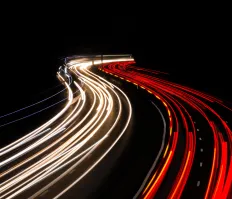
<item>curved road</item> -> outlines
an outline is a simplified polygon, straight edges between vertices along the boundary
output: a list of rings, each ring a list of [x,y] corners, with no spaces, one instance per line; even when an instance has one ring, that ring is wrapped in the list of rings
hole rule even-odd
[[[71,57],[66,64],[66,68],[58,71],[57,76],[64,86],[67,95],[65,103],[55,115],[43,124],[23,137],[0,149],[0,198],[147,198],[232,198],[232,133],[230,128],[231,108],[221,100],[209,95],[187,87],[168,81],[167,73],[137,67],[132,57],[127,55],[122,57],[105,56],[103,62],[97,56],[93,58]],[[8,117],[11,113],[4,116]],[[11,122],[19,122],[15,120]]]

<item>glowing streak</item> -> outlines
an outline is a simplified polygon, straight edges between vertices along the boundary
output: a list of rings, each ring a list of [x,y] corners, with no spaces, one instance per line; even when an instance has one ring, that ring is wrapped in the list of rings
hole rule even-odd
[[[147,199],[149,195],[157,183],[163,172],[172,154],[172,151],[170,151],[169,155],[166,162],[165,163],[163,167],[156,180],[153,184],[149,191],[148,192],[145,196],[144,199]]]
[[[163,158],[164,158],[168,150],[169,146],[168,144],[165,151],[165,152],[163,156]]]
[[[216,148],[214,148],[213,160],[213,164],[211,170],[210,177],[206,192],[205,197],[205,199],[207,199],[209,191],[210,185],[211,185],[212,177],[215,165],[216,152]]]
[[[216,185],[214,194],[212,198],[213,199],[214,199],[216,195],[218,190],[218,186],[220,181],[223,169],[223,165],[222,164],[219,176],[217,185]]]
[[[60,197],[62,195],[73,186],[78,182],[86,175],[106,156],[113,147],[118,141],[124,133],[127,128],[127,127],[129,124],[131,118],[132,110],[130,102],[128,98],[119,88],[115,86],[124,96],[126,99],[129,105],[129,116],[126,124],[124,128],[118,137],[111,146],[91,167],[81,176],[75,181],[59,194],[54,198],[56,198]],[[120,106],[121,108],[121,104],[120,102]]]
[[[2,152],[4,150],[8,149],[13,146],[15,146],[15,145],[23,140],[25,140],[25,139],[30,137],[43,130],[49,125],[59,118],[69,107],[71,104],[71,102],[68,102],[64,108],[56,115],[47,122],[38,128],[26,135],[5,147],[0,150]],[[67,86],[69,93],[71,89],[68,87]]]
[[[156,176],[157,172],[158,171],[156,171],[152,178],[145,189],[142,194],[146,194],[145,193],[153,181]]]
[[[177,190],[184,175],[185,171],[187,167],[186,165],[188,164],[189,158],[191,153],[189,150],[188,155],[185,166],[180,178],[174,191],[172,194],[171,199],[174,197]]]
[[[75,164],[75,165],[68,169],[69,170],[65,172],[65,173],[58,177],[58,179],[57,179],[51,183],[47,186],[45,187],[37,193],[36,192],[36,196],[38,195],[42,192],[48,188],[48,186],[50,186],[60,179],[61,178],[76,166],[78,164]],[[106,138],[108,135],[112,130],[118,121],[121,113],[121,107],[120,105],[120,110],[117,118],[115,122],[111,128],[105,136]],[[34,194],[32,197],[33,199],[35,196]],[[112,91],[117,95],[114,91],[112,89]],[[117,97],[119,101],[119,97],[117,96]],[[88,152],[90,153],[93,151]],[[87,153],[86,156],[88,155]],[[85,158],[84,156],[83,158]]]
[[[45,141],[50,138],[51,136],[49,137],[49,133],[47,136],[48,138],[46,139],[41,138],[39,142],[38,140],[37,142],[26,149],[22,151],[21,151],[13,156],[12,156],[6,160],[1,162],[0,164],[0,168],[1,167],[6,164],[7,164],[16,158],[19,157],[28,152],[39,145],[43,140]],[[66,106],[65,109],[63,109],[60,113],[56,115],[53,119],[55,118],[56,119],[70,106],[73,96],[72,92],[68,84],[66,82],[65,84],[69,91],[69,101]]]
[[[21,142],[20,142],[9,149],[5,150],[3,151],[5,152],[0,153],[0,157],[1,156],[18,147],[30,141],[31,141],[36,138],[42,135],[52,129],[50,128],[47,129],[41,132],[36,135],[32,135],[30,139],[28,138]]]

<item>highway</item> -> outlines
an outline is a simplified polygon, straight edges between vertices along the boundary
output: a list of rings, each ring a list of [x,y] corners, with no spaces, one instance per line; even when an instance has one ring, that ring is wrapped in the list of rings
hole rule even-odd
[[[231,127],[232,109],[222,100],[208,94],[168,81],[168,73],[138,67],[131,55],[111,56],[104,56],[103,62],[100,57],[82,57],[77,56],[69,57],[64,69],[59,68],[57,76],[64,88],[41,101],[0,117],[0,120],[39,105],[40,109],[0,124],[1,129],[31,117],[55,105],[55,113],[41,125],[0,149],[0,198],[147,198],[232,198],[232,134]],[[40,104],[51,99],[63,93],[66,97],[44,107]]]
[[[77,64],[70,69],[70,73],[73,77],[73,84],[67,83],[58,71],[58,76],[63,83],[67,90],[67,98],[65,106],[55,116],[38,128],[19,139],[1,149],[1,161],[0,166],[1,172],[0,176],[2,180],[1,184],[0,195],[1,198],[12,198],[16,197],[27,198],[33,198],[41,195],[46,198],[58,198],[67,192],[70,188],[76,184],[97,166],[100,161],[105,157],[123,135],[128,127],[132,113],[130,102],[126,95],[118,88],[87,70],[84,64],[79,65]],[[80,95],[74,96],[75,91],[78,91]],[[60,189],[53,188],[54,185],[60,187]],[[84,81],[85,87],[81,87]],[[82,191],[80,197],[84,197]]]
[[[221,100],[209,95],[184,86],[179,85],[168,81],[164,78],[159,77],[167,75],[161,72],[137,67],[134,66],[135,62],[126,62],[122,63],[117,63],[105,64],[99,68],[103,72],[117,77],[128,82],[138,86],[145,90],[158,100],[162,102],[166,110],[166,123],[168,123],[169,134],[167,139],[165,148],[162,148],[162,154],[158,165],[152,165],[140,187],[133,198],[178,198],[182,197],[185,198],[189,197],[198,198],[231,198],[232,164],[231,148],[232,140],[230,127],[228,121],[231,117],[231,113],[232,109]],[[219,112],[224,112],[223,117]]]

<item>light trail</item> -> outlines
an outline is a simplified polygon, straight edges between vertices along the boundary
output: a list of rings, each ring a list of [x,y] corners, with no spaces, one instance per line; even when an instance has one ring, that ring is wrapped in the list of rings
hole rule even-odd
[[[57,184],[63,189],[53,191],[53,198],[58,198],[65,194],[84,178],[92,172],[109,153],[125,133],[131,120],[132,112],[132,106],[126,94],[118,87],[106,79],[89,70],[93,64],[98,68],[100,73],[105,72],[110,78],[117,78],[127,84],[135,85],[142,92],[147,93],[155,104],[156,100],[160,107],[156,106],[164,122],[164,129],[161,147],[149,171],[138,190],[134,198],[152,199],[158,195],[161,187],[165,187],[166,197],[172,199],[181,198],[189,188],[188,181],[192,179],[190,173],[198,171],[194,168],[197,138],[200,134],[193,119],[197,114],[210,129],[205,136],[212,137],[211,162],[209,163],[210,171],[206,181],[207,185],[204,194],[204,198],[230,198],[232,191],[231,183],[232,175],[232,132],[227,123],[211,104],[215,103],[227,111],[232,111],[222,100],[196,90],[170,82],[159,77],[159,75],[166,75],[168,73],[135,67],[133,58],[126,56],[119,58],[106,56],[102,62],[98,56],[94,58],[82,57],[74,57],[66,64],[69,71],[68,75],[64,72],[57,73],[59,79],[64,85],[68,93],[66,105],[62,110],[48,121],[33,131],[0,150],[1,159],[0,166],[0,189],[0,198],[14,198],[30,194],[30,199],[38,197]],[[178,171],[176,171],[171,185],[166,185],[165,181],[172,169],[177,157],[181,157],[177,165]],[[68,177],[70,172],[74,172],[73,178]],[[75,92],[80,92],[80,96],[74,97]],[[62,185],[62,181],[67,179],[71,180]],[[126,117],[123,121],[122,116]],[[33,193],[29,192],[32,188]]]
[[[4,161],[3,160],[0,164],[0,168],[4,165],[10,162],[14,159],[21,156],[22,154],[26,153],[39,145],[48,139],[50,139],[53,135],[54,137],[55,132],[54,134],[53,132],[46,135],[46,136],[38,140],[37,142],[30,146],[31,147],[26,149],[23,151],[18,152],[20,153],[13,155],[15,156],[12,156]],[[67,109],[71,104],[73,97],[72,91],[71,90],[67,83],[66,84],[66,85],[69,91],[69,101],[67,105],[66,106]]]
[[[145,178],[143,182],[138,191],[133,198],[134,199],[138,198],[141,192],[144,190],[143,194],[151,184],[155,177],[156,173],[154,175],[148,184],[147,187],[145,187],[147,183],[148,180],[157,164],[158,161],[162,153],[164,147],[166,135],[166,125],[167,127],[165,119],[161,111],[158,107],[159,106],[155,105],[152,101],[152,103],[158,111],[162,118],[163,124],[164,125],[163,130],[163,134],[161,146],[158,154],[153,164]],[[167,151],[168,150],[165,150],[165,155]]]
[[[63,89],[60,91],[44,99],[34,103],[28,106],[24,107],[12,112],[5,114],[1,116],[0,115],[0,119],[11,115],[22,111],[34,106],[46,101],[52,98],[65,91],[66,89],[67,88]]]
[[[128,98],[121,89],[120,89],[116,86],[115,86],[124,96],[126,98],[129,108],[129,114],[126,124],[121,132],[117,138],[113,143],[107,150],[93,165],[81,176],[70,185],[64,190],[55,197],[53,198],[55,199],[60,197],[61,196],[71,188],[77,183],[86,175],[103,159],[115,145],[123,135],[128,126],[131,119],[132,112],[132,108],[130,102]],[[121,103],[120,106],[121,108]]]
[[[1,149],[1,154],[5,156],[5,160],[1,161],[0,167],[4,168],[6,165],[14,163],[17,159],[23,160],[0,173],[0,178],[8,176],[12,172],[19,168],[23,168],[0,184],[0,198],[13,198],[22,194],[27,190],[49,177],[54,178],[51,182],[42,188],[33,195],[39,195],[45,189],[60,181],[64,177],[72,170],[77,167],[91,154],[96,150],[101,151],[101,144],[113,131],[118,124],[122,110],[121,99],[122,95],[126,99],[129,107],[128,118],[122,131],[118,133],[119,135],[108,148],[102,151],[102,155],[88,168],[94,168],[108,153],[124,133],[130,121],[131,115],[131,106],[129,100],[126,96],[120,89],[115,87],[113,84],[90,72],[85,68],[90,66],[91,62],[76,64],[72,62],[71,70],[73,78],[73,83],[80,92],[80,99],[74,101],[73,92],[60,73],[58,73],[59,79],[64,83],[68,90],[68,102],[65,107],[53,118],[29,134],[17,140],[13,143]],[[117,115],[113,120],[109,130],[103,134],[100,129],[106,122],[115,106],[115,102],[119,108]],[[57,119],[69,109],[76,102],[75,108],[66,117],[57,123]],[[84,91],[74,79],[79,79],[81,78],[85,85],[86,91]],[[92,104],[87,113],[83,109],[88,101],[93,99]],[[89,169],[80,173],[79,181],[93,169]],[[62,169],[68,167],[68,169],[55,178],[52,176]],[[102,135],[94,143],[90,144],[95,134]],[[14,152],[16,148],[22,149],[9,157],[6,156],[9,152]],[[52,123],[56,123],[56,127],[51,130],[49,127]],[[39,145],[45,145],[43,149],[37,151]],[[82,113],[80,120],[75,121],[78,116]],[[111,62],[114,60],[106,60],[106,62]],[[42,158],[37,160],[38,156]],[[120,97],[117,93],[120,93]],[[27,167],[22,166],[27,165]]]
[[[0,152],[4,151],[4,150],[9,148],[22,141],[23,140],[24,140],[29,137],[34,135],[41,131],[43,131],[45,129],[54,122],[60,117],[67,111],[71,104],[70,100],[69,100],[65,107],[57,114],[47,122],[39,127],[33,131],[29,133],[21,138],[8,145],[1,149],[0,148]],[[68,89],[68,92],[72,92],[69,86],[67,85],[69,84],[65,84],[65,85]],[[68,93],[68,94],[70,98],[70,93]]]
[[[173,137],[172,131],[173,127],[171,115],[177,113],[181,115],[181,122],[184,127],[186,136],[185,145],[185,149],[179,171],[176,175],[176,178],[169,192],[169,198],[180,198],[187,182],[189,177],[190,171],[193,170],[192,166],[194,161],[196,142],[196,136],[195,125],[192,119],[190,108],[201,115],[205,120],[210,128],[214,139],[214,148],[212,151],[212,166],[206,191],[205,198],[209,198],[213,197],[218,198],[222,197],[227,198],[231,193],[232,186],[231,188],[232,171],[231,166],[227,169],[220,169],[220,173],[216,171],[215,167],[221,161],[225,163],[226,159],[224,154],[232,154],[232,132],[228,125],[221,117],[209,104],[212,103],[216,103],[228,111],[232,111],[232,109],[226,105],[225,105],[223,101],[209,95],[190,88],[173,83],[158,77],[161,72],[133,66],[135,62],[131,61],[125,62],[111,63],[103,64],[103,67],[98,68],[103,72],[112,75],[133,84],[137,85],[142,89],[153,95],[158,99],[161,100],[160,96],[167,101],[163,102],[163,104],[166,108],[169,107],[172,111],[166,109],[170,120],[170,137]],[[156,169],[153,176],[140,197],[143,198],[153,198],[158,190],[157,185],[152,185],[152,181],[158,184],[156,180],[158,177]],[[227,140],[229,147],[227,147],[225,151],[225,144],[219,144],[218,135],[221,136],[217,129],[220,128]],[[163,158],[167,160],[170,154],[169,149],[170,143],[170,139],[167,142],[167,146],[164,152]],[[162,160],[161,162],[157,167],[158,169],[164,167]],[[221,124],[216,126],[215,123],[212,123],[212,118]],[[192,134],[187,130],[190,128],[192,129]],[[232,165],[230,157],[229,161],[228,165]],[[176,121],[175,126],[180,122]],[[173,154],[175,156],[174,151]]]

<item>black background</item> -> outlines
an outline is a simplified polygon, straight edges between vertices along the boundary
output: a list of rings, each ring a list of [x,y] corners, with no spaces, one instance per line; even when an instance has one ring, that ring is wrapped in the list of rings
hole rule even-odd
[[[0,82],[1,94],[0,115],[21,107],[34,100],[39,93],[60,83],[56,79],[56,72],[61,62],[59,59],[65,56],[76,54],[123,53],[132,53],[139,66],[143,67],[147,67],[171,73],[170,77],[175,81],[210,93],[228,101],[232,101],[231,90],[231,53],[231,33],[228,18],[220,15],[215,12],[215,15],[208,15],[196,19],[196,15],[189,17],[183,15],[177,18],[173,15],[169,16],[162,15],[145,17],[141,14],[136,16],[131,15],[125,16],[119,15],[106,15],[102,17],[92,16],[78,16],[72,18],[72,22],[68,20],[62,20],[62,13],[60,18],[43,16],[42,10],[38,16],[32,12],[25,14],[18,14],[14,16],[13,20],[3,20],[2,26],[1,43],[1,59]]]

